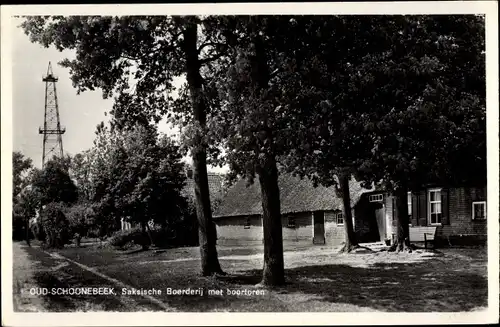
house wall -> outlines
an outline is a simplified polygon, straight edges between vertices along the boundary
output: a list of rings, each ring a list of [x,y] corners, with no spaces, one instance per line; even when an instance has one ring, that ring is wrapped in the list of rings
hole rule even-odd
[[[326,245],[340,245],[345,239],[345,232],[344,225],[338,225],[337,223],[336,214],[341,211],[329,211],[325,213],[325,241]]]
[[[236,245],[259,244],[263,244],[263,238],[262,221],[260,215],[250,216],[250,228],[246,229],[244,227],[248,216],[229,217],[215,218],[217,234],[217,243],[223,245]],[[302,212],[300,213],[286,214],[282,215],[282,221],[283,231],[282,229],[284,247],[296,245],[312,245],[313,235],[313,212]],[[326,244],[337,245],[344,241],[344,226],[336,224],[336,217],[333,211],[325,212],[325,234]],[[288,227],[289,217],[293,217],[295,221],[295,228]]]
[[[282,215],[283,237],[284,243],[291,242],[308,244],[312,243],[312,239],[313,235],[312,230],[313,230],[312,223],[312,212],[303,212],[301,213],[296,213],[292,214]],[[288,227],[288,221],[289,217],[294,217],[295,221],[295,228]]]
[[[487,220],[472,220],[472,203],[476,201],[487,201],[486,187],[481,188],[442,188],[442,207],[443,215],[442,224],[438,226],[436,233],[436,238],[440,241],[446,243],[450,241],[453,245],[453,239],[462,238],[473,238],[476,240],[485,240],[487,233]],[[428,225],[428,189],[417,192],[413,192],[412,205],[413,209],[412,211],[413,219],[410,220],[411,226],[424,226]],[[388,226],[387,234],[390,238],[393,230],[389,230],[389,226],[395,226],[397,215],[393,207],[394,196],[387,196],[385,201]]]
[[[437,231],[437,236],[442,237],[465,237],[474,236],[485,240],[487,233],[487,220],[472,220],[472,203],[475,201],[486,201],[486,188],[455,188],[449,190],[449,224],[443,225]]]
[[[392,234],[396,232],[396,225],[395,206],[394,197],[388,194],[384,194],[384,204],[385,208],[386,224],[386,239],[390,239],[392,238]]]
[[[256,215],[252,216],[223,217],[214,219],[216,225],[217,237],[217,244],[227,245],[250,244],[262,244],[262,240],[263,236],[262,231],[262,221],[260,215]],[[249,228],[244,228],[248,217],[250,220],[250,224]]]

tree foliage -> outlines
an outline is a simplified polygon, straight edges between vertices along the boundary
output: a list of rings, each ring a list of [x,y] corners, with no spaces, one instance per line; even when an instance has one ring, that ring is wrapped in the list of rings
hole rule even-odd
[[[41,196],[40,201],[40,205],[45,205],[52,202],[60,202],[68,204],[76,202],[78,198],[78,193],[76,185],[70,177],[68,171],[70,163],[70,157],[66,157],[64,158],[53,158],[46,162],[42,170],[34,172],[32,186],[37,189]]]
[[[203,80],[202,71],[221,55],[223,45],[209,41],[212,33],[198,34],[198,28],[206,28],[209,32],[211,23],[215,19],[186,16],[124,16],[120,17],[100,16],[75,16],[67,17],[57,16],[47,17],[34,16],[25,18],[22,27],[33,42],[39,43],[47,47],[54,45],[58,50],[70,49],[76,51],[76,58],[72,60],[65,60],[60,64],[69,68],[73,84],[80,91],[101,89],[105,98],[115,95],[115,104],[111,112],[114,124],[120,128],[139,123],[145,126],[152,122],[158,123],[166,114],[173,120],[183,122],[194,121],[204,131],[206,122],[206,116],[210,109],[210,104],[203,92]],[[216,236],[211,216],[206,160],[207,143],[202,142],[202,137],[198,137],[199,142],[190,148],[193,158],[196,193],[196,207],[200,232],[200,244],[203,274],[222,273],[218,260],[215,246]],[[175,77],[186,77],[186,83],[178,90],[173,86]],[[177,90],[180,98],[176,101],[172,94]]]
[[[316,64],[307,74],[307,80],[322,96],[312,94],[309,118],[293,127],[294,132],[304,135],[302,145],[296,146],[293,155],[287,158],[287,165],[291,170],[311,177],[324,185],[335,184],[336,177],[342,172],[353,174],[367,186],[375,183],[406,197],[406,189],[418,189],[432,183],[444,185],[460,185],[485,182],[485,142],[484,19],[478,16],[367,16],[345,17],[339,16],[326,20],[319,38],[310,37],[307,47],[311,52],[308,59]],[[400,226],[408,226],[406,210],[399,210]],[[400,239],[406,239],[408,231],[406,227]],[[458,164],[460,157],[467,161],[467,165]],[[317,49],[315,45],[320,44],[324,51]]]
[[[92,197],[92,185],[90,177],[91,161],[90,150],[86,150],[78,153],[72,158],[70,167],[69,172],[70,176],[75,183],[77,187],[78,191],[78,198],[80,202],[85,201],[91,201]]]
[[[26,181],[26,174],[33,166],[31,158],[26,158],[22,153],[18,151],[14,151],[12,156],[13,164],[13,198],[15,199],[18,194],[19,194],[24,186],[26,186],[25,179]]]
[[[77,159],[73,169],[77,180],[90,181],[91,189],[81,188],[87,198],[95,199],[100,212],[127,214],[135,220],[141,212],[156,220],[153,195],[165,191],[152,186],[162,182],[156,173],[165,169],[147,160],[156,156],[149,126],[167,117],[182,126],[185,142],[193,157],[203,275],[221,271],[215,246],[215,230],[212,223],[206,169],[207,150],[213,163],[228,163],[233,173],[252,180],[258,175],[263,197],[265,253],[264,276],[271,261],[275,266],[266,278],[283,281],[281,224],[277,176],[281,168],[327,186],[342,184],[338,189],[349,209],[347,182],[352,174],[366,185],[378,184],[403,196],[406,189],[417,189],[430,183],[469,184],[485,182],[485,152],[484,16],[370,16],[213,16],[203,17],[172,16],[94,17],[28,17],[22,26],[33,42],[59,49],[74,49],[77,58],[60,63],[70,69],[71,78],[78,92],[100,88],[104,97],[116,96],[112,112],[116,146],[104,136],[98,138],[99,145],[88,156]],[[402,210],[400,226],[407,226],[407,214]],[[174,79],[187,78],[179,89],[174,86]],[[126,131],[132,133],[128,142],[121,135]],[[137,124],[144,129],[137,133]],[[101,125],[102,135],[108,134]]]
[[[220,107],[210,115],[209,120],[211,143],[220,144],[224,151],[224,156],[211,157],[216,162],[221,162],[229,165],[233,173],[248,179],[250,183],[258,176],[262,197],[264,244],[264,266],[262,283],[273,285],[284,283],[284,272],[280,200],[278,182],[279,170],[294,151],[304,135],[296,133],[294,126],[302,124],[308,114],[308,102],[313,95],[317,94],[312,86],[305,83],[304,76],[311,68],[307,59],[308,50],[302,46],[316,31],[312,29],[314,19],[304,17],[276,16],[231,16],[223,18],[220,26],[221,36],[231,47],[227,57],[222,59],[210,80],[213,89],[219,89]]]
[[[12,225],[13,237],[15,239],[21,239],[29,236],[27,229],[28,229],[28,222],[32,211],[29,199],[30,197],[26,195],[27,189],[23,194],[23,191],[28,185],[30,171],[33,167],[31,158],[26,158],[21,152],[14,151],[12,156],[13,162],[13,170],[12,174],[13,178],[12,201],[13,205]]]
[[[95,227],[96,223],[96,218],[95,213],[90,203],[84,203],[80,202],[66,209],[66,217],[68,221],[69,234],[75,239],[77,246],[80,246],[81,238],[88,236],[89,232]]]
[[[43,207],[40,213],[40,224],[43,230],[43,234],[45,235],[45,242],[48,247],[55,248],[61,248],[71,240],[69,224],[65,214],[66,207],[64,203],[58,202],[51,202]]]
[[[181,191],[185,184],[184,165],[181,161],[182,153],[174,142],[164,135],[158,135],[156,130],[138,125],[125,130],[110,128],[104,125],[99,125],[96,132],[96,137],[93,148],[86,153],[86,171],[82,184],[87,185],[88,193],[99,218],[97,223],[110,227],[110,220],[114,220],[114,225],[118,226],[121,218],[134,223],[146,223],[152,220],[156,223],[165,226],[183,218],[187,208],[187,200],[181,195]]]

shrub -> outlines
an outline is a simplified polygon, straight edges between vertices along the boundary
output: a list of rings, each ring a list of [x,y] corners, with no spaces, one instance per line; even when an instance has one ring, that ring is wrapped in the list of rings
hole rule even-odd
[[[34,223],[30,225],[30,228],[31,232],[36,240],[40,241],[45,242],[46,238],[46,235],[44,231],[41,223]]]
[[[136,228],[115,232],[108,240],[108,244],[116,248],[123,249],[128,248],[134,245],[139,245],[146,248],[151,244],[160,248],[167,248],[182,245],[187,245],[182,238],[183,234],[179,235],[174,231],[170,229],[160,227],[156,227],[149,230],[149,235],[143,233],[141,228]],[[151,241],[149,238],[151,235]]]
[[[60,203],[55,203],[53,202],[46,205],[41,211],[40,215],[42,228],[45,235],[45,242],[48,247],[55,248],[62,248],[65,244],[69,243],[71,238],[70,233],[69,223],[64,213],[65,209],[64,204]]]
[[[68,208],[67,212],[67,216],[69,224],[70,232],[76,242],[77,246],[80,246],[81,238],[88,236],[89,231],[95,224],[95,217],[94,213],[92,209],[89,205],[84,203],[80,203]]]
[[[12,218],[12,234],[13,240],[18,241],[26,239],[26,234],[25,230],[26,226],[26,219],[22,215],[15,213],[13,213]]]
[[[132,245],[148,245],[149,243],[148,237],[141,232],[143,231],[139,228],[135,228],[127,230],[123,230],[116,232],[109,238],[108,242],[111,246],[122,249]]]

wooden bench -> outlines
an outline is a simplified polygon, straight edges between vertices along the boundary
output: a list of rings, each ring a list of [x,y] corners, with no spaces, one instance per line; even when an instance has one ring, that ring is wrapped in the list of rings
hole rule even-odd
[[[410,227],[409,230],[409,234],[410,242],[424,242],[424,245],[426,249],[427,247],[427,243],[430,242],[434,242],[437,229],[437,227],[435,226],[420,226],[418,227]]]

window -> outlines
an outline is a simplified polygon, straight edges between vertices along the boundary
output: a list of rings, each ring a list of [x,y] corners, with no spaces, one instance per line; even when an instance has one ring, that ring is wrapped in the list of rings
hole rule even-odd
[[[480,201],[476,202],[473,202],[472,207],[472,219],[475,220],[485,220],[486,218],[486,201]]]
[[[370,195],[369,198],[369,202],[382,202],[383,200],[383,194],[376,194],[374,195]]]
[[[344,213],[340,212],[336,214],[336,219],[337,225],[343,225],[344,223],[343,214]]]
[[[441,190],[439,189],[435,189],[433,190],[429,190],[429,224],[433,225],[440,224],[441,224],[442,213],[441,200]]]
[[[410,192],[408,192],[407,200],[408,208],[408,214],[409,220],[411,223],[412,215],[412,193]]]
[[[246,217],[245,223],[244,225],[244,229],[250,229],[250,217]]]
[[[296,227],[295,222],[295,217],[293,216],[288,216],[287,221],[287,227],[290,228],[294,228]]]

